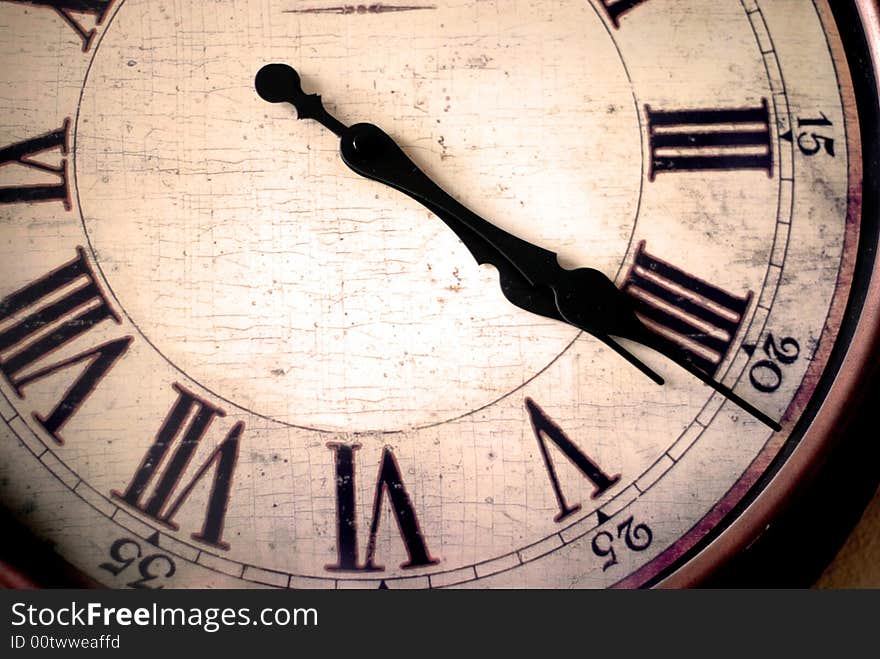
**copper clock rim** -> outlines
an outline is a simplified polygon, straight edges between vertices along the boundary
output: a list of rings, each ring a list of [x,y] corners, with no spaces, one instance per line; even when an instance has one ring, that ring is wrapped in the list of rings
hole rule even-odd
[[[834,381],[817,414],[805,431],[799,445],[773,478],[747,509],[707,547],[694,556],[673,574],[662,581],[659,586],[680,588],[696,585],[754,539],[796,492],[798,483],[834,444],[834,434],[850,415],[847,404],[859,388],[872,374],[872,361],[880,344],[880,258],[871,269],[868,291],[855,332]],[[880,11],[875,0],[852,0],[860,14],[875,72],[880,70]],[[0,586],[18,588],[38,587],[26,574],[4,563],[0,563]],[[874,95],[880,95],[880,87]]]
[[[797,446],[771,479],[745,510],[732,521],[717,537],[655,585],[661,588],[674,589],[691,588],[699,585],[753,542],[792,501],[810,479],[811,473],[844,438],[840,431],[856,416],[858,409],[851,409],[852,400],[858,398],[860,387],[880,372],[876,363],[880,347],[880,258],[875,257],[868,280],[867,292],[851,339],[827,395],[823,399],[815,416],[805,430]],[[880,80],[876,77],[880,66],[880,2],[876,0],[852,0],[861,22],[874,75],[873,99],[880,98]],[[851,53],[845,47],[843,66],[852,66],[848,59]],[[860,204],[857,211],[860,220],[866,211]],[[869,210],[877,215],[877,208]],[[851,104],[858,105],[854,97]]]

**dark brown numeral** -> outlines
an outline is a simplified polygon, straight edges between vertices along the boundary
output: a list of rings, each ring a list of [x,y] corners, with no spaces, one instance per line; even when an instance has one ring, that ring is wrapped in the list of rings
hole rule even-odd
[[[102,25],[108,14],[115,0],[1,0],[8,2],[50,8],[56,12],[78,35],[82,41],[82,52],[87,52],[92,45],[96,35],[96,29],[85,30],[76,17],[77,14],[87,14],[93,16],[96,27]]]
[[[546,444],[545,437],[554,443],[562,452],[594,486],[593,498],[599,497],[621,479],[620,475],[609,476],[594,461],[581,451],[532,399],[526,398],[525,405],[529,413],[533,430],[539,446],[560,510],[559,514],[554,517],[555,521],[559,522],[581,509],[580,503],[570,506],[563,495],[554,464],[550,457]]]
[[[820,112],[820,118],[808,118],[798,117],[798,128],[816,128],[816,133],[811,130],[801,131],[797,134],[796,142],[799,149],[805,156],[812,157],[822,152],[831,157],[836,157],[835,140],[828,133],[833,130],[834,124],[824,113]],[[795,141],[794,131],[790,129],[779,138],[791,142]]]
[[[93,391],[117,360],[125,353],[132,341],[130,336],[107,342],[64,360],[33,370],[46,357],[108,319],[120,321],[99,289],[83,252],[79,247],[77,258],[0,301],[0,370],[20,397],[24,397],[23,389],[29,384],[78,365],[86,364],[85,369],[67,391],[60,402],[48,416],[34,416],[59,445],[64,443],[59,431]]]
[[[766,357],[751,366],[750,373],[750,381],[757,391],[764,393],[772,393],[778,390],[783,382],[783,368],[779,365],[788,366],[796,362],[800,356],[801,350],[799,342],[792,337],[784,337],[777,346],[776,338],[771,332],[763,345],[763,352]],[[741,348],[752,358],[757,346],[744,344]]]
[[[644,551],[653,543],[653,531],[646,523],[639,523],[634,526],[635,518],[631,516],[617,526],[617,540],[623,539],[627,549],[636,552]],[[594,554],[601,558],[607,558],[602,567],[603,572],[618,564],[617,554],[614,547],[615,539],[609,531],[600,531],[593,539],[591,545]]]
[[[375,492],[373,509],[364,564],[359,564],[356,514],[354,453],[361,446],[336,443],[327,443],[335,456],[337,500],[337,563],[326,565],[325,569],[335,571],[382,571],[384,566],[375,564],[376,538],[380,522],[383,494],[387,494],[409,559],[400,568],[421,567],[436,564],[440,561],[431,557],[422,534],[411,500],[404,485],[398,465],[390,447],[384,447]]]
[[[646,106],[651,156],[651,170],[649,176],[652,181],[658,173],[671,172],[724,170],[763,170],[772,176],[773,160],[769,111],[767,101],[763,100],[761,106],[752,108],[669,111],[658,111]]]
[[[49,173],[59,179],[51,183],[0,187],[0,204],[27,203],[54,201],[61,201],[67,211],[71,209],[70,194],[67,173],[67,156],[69,148],[69,138],[70,120],[66,119],[59,129],[0,149],[0,167],[12,164]],[[38,155],[51,150],[59,150],[62,157],[58,165],[49,164],[33,159]]]
[[[187,485],[178,490],[181,479],[198,446],[215,418],[225,416],[224,412],[175,383],[178,399],[160,429],[131,481],[123,494],[113,490],[112,495],[151,518],[173,529],[179,529],[172,519],[198,483],[213,467],[214,473],[203,526],[200,532],[192,534],[193,538],[206,544],[227,550],[230,546],[221,539],[232,481],[238,455],[239,440],[245,425],[239,421],[228,433],[225,438],[196,471]],[[155,479],[157,482],[150,496],[146,497],[149,486]],[[172,445],[179,439],[178,447],[169,455]]]
[[[647,0],[600,0],[602,5],[606,11],[615,28],[619,28],[619,20],[622,15],[646,1]]]
[[[172,577],[177,570],[174,561],[167,555],[158,553],[149,555],[141,559],[142,551],[140,543],[130,538],[120,538],[114,542],[109,551],[112,561],[100,564],[99,568],[105,570],[114,576],[118,576],[129,568],[137,559],[140,577],[125,584],[128,588],[139,589],[162,589],[164,585],[153,585],[149,583],[158,579],[166,579]]]
[[[622,289],[633,299],[635,309],[647,326],[663,341],[684,351],[696,367],[713,377],[728,353],[740,328],[752,298],[751,291],[742,297],[738,297],[693,276],[647,253],[644,241],[639,245],[634,264]]]

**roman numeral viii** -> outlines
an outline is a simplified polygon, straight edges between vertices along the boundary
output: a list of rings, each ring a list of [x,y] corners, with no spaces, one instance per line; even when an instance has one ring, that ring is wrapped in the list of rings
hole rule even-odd
[[[80,247],[75,259],[10,295],[0,302],[0,371],[15,389],[18,396],[24,398],[24,389],[30,384],[72,367],[85,364],[85,368],[47,417],[34,414],[36,419],[58,444],[64,443],[59,431],[95,389],[109,370],[126,351],[133,340],[128,336],[107,342],[55,363],[45,364],[46,358],[108,319],[120,322],[98,287],[83,251]]]
[[[651,157],[650,179],[654,180],[657,174],[666,172],[707,171],[762,170],[772,176],[773,166],[773,155],[768,104],[765,99],[759,107],[746,108],[670,111],[659,111],[646,106]]]
[[[79,14],[84,14],[92,16],[96,26],[102,25],[108,14],[115,0],[2,0],[2,1],[47,8],[54,10],[78,35],[81,39],[83,52],[88,51],[93,44],[97,32],[95,28],[86,30],[75,16]]]
[[[180,527],[172,520],[198,484],[213,470],[210,493],[208,497],[202,529],[190,537],[223,550],[230,546],[221,539],[233,476],[238,457],[239,441],[244,428],[244,423],[237,423],[197,469],[186,485],[181,486],[181,481],[197,449],[213,421],[226,413],[175,383],[178,398],[159,430],[136,472],[124,492],[113,491],[112,495],[147,516],[175,530]]]
[[[683,350],[690,362],[713,378],[728,353],[746,315],[752,296],[750,291],[740,298],[647,253],[643,241],[639,246],[633,266],[622,288],[632,299],[636,311],[645,323],[662,341],[679,350]]]
[[[0,204],[27,203],[53,201],[61,201],[67,211],[71,208],[67,170],[67,157],[69,146],[70,119],[66,119],[60,128],[41,135],[0,149],[0,167],[15,164],[25,168],[48,173],[57,180],[39,184],[0,186]],[[57,165],[42,162],[34,157],[51,150],[59,150],[62,157]]]
[[[530,417],[533,430],[559,506],[559,513],[553,518],[558,523],[581,509],[581,504],[570,505],[563,494],[554,463],[548,450],[547,440],[551,441],[594,487],[592,498],[597,498],[603,494],[620,480],[620,475],[608,476],[595,461],[585,454],[541,408],[531,398],[526,398],[525,405]]]
[[[377,481],[364,563],[359,563],[355,492],[355,473],[354,454],[361,446],[336,443],[327,443],[335,456],[337,512],[337,563],[325,566],[328,571],[381,571],[386,568],[375,563],[376,539],[381,517],[383,494],[388,496],[409,560],[401,564],[400,568],[414,568],[436,564],[440,561],[431,557],[420,528],[412,502],[403,482],[398,464],[390,447],[383,448]]]

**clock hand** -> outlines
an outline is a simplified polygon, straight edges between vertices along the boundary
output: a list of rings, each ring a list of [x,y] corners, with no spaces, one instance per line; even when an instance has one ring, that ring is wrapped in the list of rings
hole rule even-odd
[[[474,248],[472,240],[468,247],[480,263],[490,263],[501,272],[502,288],[509,300],[525,309],[561,320],[593,335],[611,347],[655,381],[662,384],[663,379],[614,341],[612,337],[629,339],[657,351],[776,431],[782,429],[779,424],[694,365],[686,352],[654,335],[639,320],[626,297],[605,274],[591,268],[565,269],[560,266],[556,254],[510,234],[475,214],[444,191],[409,159],[389,135],[373,124],[359,123],[347,128],[325,110],[318,95],[307,95],[302,91],[299,77],[295,70],[285,64],[269,64],[258,72],[255,83],[258,94],[269,103],[288,102],[294,105],[300,119],[313,118],[339,136],[341,157],[348,167],[362,176],[385,184],[411,197],[439,216],[460,236],[474,233],[489,245]],[[550,310],[546,299],[542,300],[539,291],[544,288],[552,290],[557,315]],[[512,275],[511,265],[522,279]]]
[[[534,286],[502,255],[490,244],[443,208],[421,199],[422,204],[443,220],[459,237],[475,258],[478,264],[492,264],[498,273],[502,292],[509,301],[520,308],[542,316],[570,324],[561,314],[552,295],[548,295],[547,288]],[[609,336],[593,333],[593,336],[607,345],[658,385],[664,384],[664,379],[651,369]]]
[[[451,198],[410,162],[389,136],[379,131],[403,159],[404,168],[420,175],[428,193],[415,197],[411,190],[396,186],[399,190],[414,198],[440,218],[455,232],[479,264],[492,264],[498,272],[502,292],[509,301],[518,307],[541,316],[575,325],[561,315],[553,296],[548,294],[546,287],[531,283],[513,263],[489,241],[459,219],[455,212],[434,201],[441,196]],[[272,103],[287,102],[295,105],[299,119],[312,118],[341,138],[352,130],[327,113],[318,95],[308,95],[303,92],[299,76],[293,68],[284,64],[270,64],[263,67],[256,76],[255,86],[262,99]],[[664,379],[608,335],[600,333],[594,328],[578,327],[602,341],[657,384],[664,384]],[[497,230],[500,235],[519,242],[524,251],[533,250],[539,253],[539,257],[549,263],[556,264],[556,255]],[[472,213],[474,221],[491,228],[496,228]],[[459,204],[457,213],[471,212]]]
[[[635,363],[611,337],[628,339],[646,346],[663,355],[774,430],[782,429],[778,423],[694,365],[687,353],[672,342],[666,341],[652,332],[639,320],[627,298],[603,272],[589,268],[566,270],[559,265],[556,254],[515,237],[476,215],[445,192],[416,166],[384,131],[370,124],[355,124],[342,136],[340,150],[345,163],[357,173],[395,188],[420,202],[448,222],[449,217],[454,218],[485,239],[535,287],[547,287],[553,291],[556,308],[562,320],[593,335]],[[501,271],[498,259],[488,261]],[[639,361],[636,365],[645,373],[647,368]]]
[[[380,128],[367,124],[357,124],[350,131],[356,131],[363,126],[365,130],[349,140],[349,133],[343,136],[341,146],[342,156],[348,166],[361,175],[387,184],[419,201],[455,229],[453,222],[457,220],[495,246],[505,259],[516,267],[531,286],[530,291],[545,286],[552,290],[558,315],[546,313],[541,314],[561,320],[593,335],[616,351],[659,384],[663,381],[610,337],[624,338],[642,344],[663,355],[774,430],[782,430],[778,423],[696,366],[686,351],[649,330],[637,317],[625,295],[602,272],[589,268],[566,270],[559,266],[556,254],[515,237],[487,222],[456,201],[424,174]],[[484,260],[474,253],[480,263],[490,262],[500,271],[503,291],[509,267],[497,258]],[[367,147],[358,147],[358,136],[369,135]],[[376,165],[378,157],[369,155],[381,152],[384,164]],[[507,296],[513,303],[525,308],[519,300]],[[365,149],[367,162],[361,163]]]
[[[391,138],[379,128],[370,124],[358,124],[348,128],[323,109],[319,95],[307,95],[302,91],[299,77],[295,70],[285,64],[270,64],[262,68],[256,76],[255,87],[263,99],[273,103],[288,102],[294,104],[300,119],[313,118],[341,138],[340,150],[344,162],[357,173],[395,188],[420,202],[434,212],[442,215],[441,219],[453,219],[455,225],[463,225],[490,245],[492,249],[481,250],[479,262],[494,264],[501,257],[515,267],[531,286],[536,287],[549,284],[547,274],[563,270],[557,264],[556,254],[515,237],[484,220],[457,202],[430,179],[408,158]]]
[[[295,106],[299,119],[313,118],[340,138],[348,128],[327,112],[322,103],[320,95],[314,94],[308,95],[303,92],[299,75],[293,68],[285,64],[275,63],[263,66],[255,77],[255,87],[259,95],[266,101],[272,103],[288,102]]]

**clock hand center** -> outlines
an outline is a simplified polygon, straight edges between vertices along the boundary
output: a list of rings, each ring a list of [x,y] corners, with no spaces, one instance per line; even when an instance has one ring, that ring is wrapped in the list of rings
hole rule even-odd
[[[557,254],[514,236],[472,212],[441,188],[408,158],[390,136],[376,125],[360,123],[352,126],[342,136],[340,150],[343,159],[350,168],[364,177],[384,183],[419,201],[447,222],[450,216],[465,225],[493,247],[500,257],[515,267],[532,287],[546,289],[546,295],[551,293],[558,313],[557,318],[604,340],[611,336],[632,339],[647,332],[625,296],[604,273],[592,268],[565,269],[559,264]],[[651,378],[662,384],[662,379],[654,373]],[[491,263],[499,267],[495,258]]]
[[[568,271],[559,266],[556,254],[513,236],[473,213],[439,187],[406,156],[390,136],[375,125],[362,123],[347,127],[330,115],[323,106],[319,95],[308,95],[303,92],[299,74],[289,65],[274,62],[261,68],[255,79],[256,90],[263,99],[272,103],[287,102],[294,105],[299,119],[313,118],[341,138],[340,151],[344,162],[357,173],[395,188],[420,202],[439,217],[464,240],[479,263],[490,263],[499,271],[503,291],[512,303],[533,313],[565,322],[598,338],[656,383],[662,385],[664,379],[610,337],[616,331],[620,334],[623,326],[631,327],[641,325],[625,302],[620,302],[621,293],[602,272],[586,268],[576,271],[578,283],[585,286],[580,295],[574,294]],[[622,323],[615,319],[622,312],[628,322]],[[594,292],[585,300],[584,290]],[[576,314],[570,310],[579,305]]]
[[[556,254],[508,233],[477,215],[458,202],[441,188],[407,157],[393,139],[379,127],[365,122],[346,127],[324,109],[319,95],[306,95],[302,90],[299,76],[293,68],[284,64],[265,65],[258,73],[255,83],[259,95],[270,103],[289,102],[296,107],[299,119],[311,118],[316,120],[340,137],[340,153],[347,166],[362,176],[386,184],[408,195],[434,212],[455,230],[449,219],[463,224],[490,245],[500,258],[511,264],[532,287],[551,289],[558,314],[553,316],[598,338],[614,349],[658,384],[663,384],[662,378],[611,338],[616,337],[634,341],[661,353],[775,431],[782,429],[778,423],[723,385],[702,372],[676,351],[672,353],[661,350],[656,340],[637,316],[627,298],[604,273],[591,268],[565,269],[559,265]],[[490,262],[498,266],[494,257]]]

